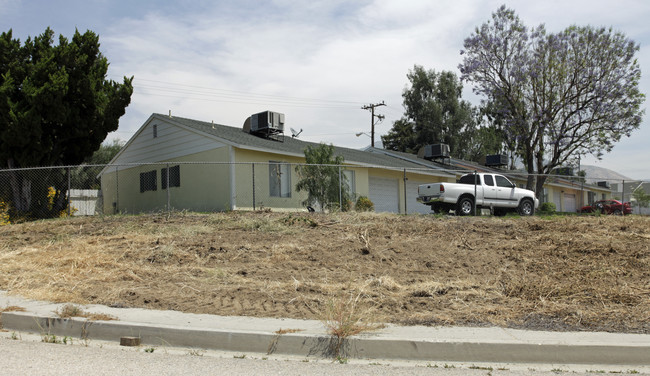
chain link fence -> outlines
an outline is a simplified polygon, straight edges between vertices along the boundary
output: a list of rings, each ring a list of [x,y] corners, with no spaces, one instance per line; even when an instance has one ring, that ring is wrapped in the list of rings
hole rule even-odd
[[[168,212],[182,210],[201,212],[240,210],[304,211],[309,210],[354,210],[360,197],[367,197],[374,206],[374,211],[409,214],[430,212],[430,207],[416,202],[418,185],[436,182],[452,182],[469,171],[451,168],[446,170],[389,168],[376,166],[319,166],[279,162],[263,163],[220,163],[171,162],[116,165],[90,165],[0,170],[0,221],[75,216]],[[574,176],[552,175],[547,178],[541,202],[554,202],[557,211],[575,213],[599,200],[616,199],[631,203],[633,213],[648,215],[650,211],[643,200],[650,192],[650,181],[627,181],[616,179],[586,179]],[[306,189],[297,189],[306,175],[312,176],[311,182],[302,186],[321,193],[328,205],[321,207],[318,201],[311,201]],[[528,174],[504,170],[501,172],[518,186],[525,187]],[[319,167],[309,172],[307,167]]]

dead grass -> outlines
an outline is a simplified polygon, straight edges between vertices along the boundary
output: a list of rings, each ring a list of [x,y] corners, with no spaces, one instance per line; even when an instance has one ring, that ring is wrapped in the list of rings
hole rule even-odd
[[[26,311],[24,307],[14,306],[8,306],[4,308],[0,308],[0,313],[5,312],[24,312]]]
[[[117,320],[117,318],[111,315],[100,313],[90,313],[86,312],[80,307],[73,304],[66,304],[53,312],[61,318],[81,317],[86,318],[92,321],[106,321]]]
[[[33,222],[0,227],[0,288],[33,299],[76,304],[98,304],[216,314],[319,319],[330,317],[343,334],[353,332],[355,317],[334,314],[352,308],[363,324],[370,312],[382,321],[402,324],[502,326],[554,330],[597,330],[650,333],[650,218],[597,216],[521,218],[403,216],[371,213],[299,214],[260,212],[126,216],[63,219]]]

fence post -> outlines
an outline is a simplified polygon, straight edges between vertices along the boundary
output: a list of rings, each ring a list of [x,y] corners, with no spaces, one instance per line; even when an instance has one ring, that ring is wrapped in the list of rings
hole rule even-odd
[[[476,211],[477,205],[476,206],[477,196],[477,189],[478,179],[477,170],[475,170],[474,173],[474,191],[473,210],[473,215],[475,216],[477,215]]]
[[[170,198],[170,185],[169,187],[170,180],[170,176],[169,163],[167,163],[166,166],[166,180],[167,200],[167,209],[168,215],[171,211]]]
[[[404,190],[404,214],[408,215],[407,200],[407,182],[406,169],[405,167],[403,172]]]
[[[621,184],[621,203],[625,204],[625,179],[623,179],[623,184]]]
[[[67,166],[67,213],[68,217],[71,216],[71,197],[70,199],[71,191],[71,168]]]
[[[256,209],[256,205],[255,188],[255,163],[253,162],[251,162],[252,172],[252,193],[253,207],[253,211],[257,210]]]
[[[119,173],[118,166],[115,166],[116,178],[116,191],[115,206],[113,215],[114,214],[118,214],[119,212]]]
[[[341,171],[341,167],[339,166],[338,165],[339,183],[339,208],[341,212],[343,211],[342,208],[343,207],[342,202],[342,186]]]

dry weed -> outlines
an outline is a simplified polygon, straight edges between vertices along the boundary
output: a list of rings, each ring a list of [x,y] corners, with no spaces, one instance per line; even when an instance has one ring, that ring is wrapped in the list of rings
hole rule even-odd
[[[331,345],[332,354],[337,358],[341,356],[341,351],[347,338],[366,332],[377,330],[385,326],[377,317],[376,310],[372,307],[364,306],[362,300],[363,292],[359,292],[348,296],[340,296],[330,298],[326,301],[321,320],[326,328],[327,331],[333,338]]]
[[[86,312],[80,307],[73,304],[66,304],[53,312],[61,318],[81,317],[86,318],[92,321],[105,321],[118,320],[115,316],[110,315],[101,313],[90,313]]]
[[[171,215],[115,216],[42,221],[0,227],[0,289],[32,299],[79,304],[99,304],[217,314],[321,319],[328,305],[331,312],[342,311],[351,299],[355,312],[372,306],[377,314],[393,323],[417,323],[433,325],[504,325],[534,329],[623,331],[649,333],[650,291],[647,274],[650,267],[650,218],[633,217],[469,218],[395,215],[368,213],[301,214],[232,212],[211,214],[175,213]],[[340,316],[340,327],[353,320]]]
[[[23,307],[17,306],[7,306],[3,308],[0,308],[0,313],[5,312],[24,312],[27,310]]]

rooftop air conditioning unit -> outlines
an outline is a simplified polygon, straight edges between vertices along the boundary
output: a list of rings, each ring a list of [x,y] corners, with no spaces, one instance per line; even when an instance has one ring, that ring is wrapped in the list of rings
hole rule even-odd
[[[445,144],[431,144],[423,146],[423,154],[422,158],[429,160],[444,158],[449,158],[450,154],[449,145]]]
[[[569,176],[574,176],[574,169],[571,167],[560,167],[553,170],[552,173],[556,175]]]
[[[507,166],[508,164],[508,159],[507,155],[501,154],[497,154],[495,155],[487,155],[486,157],[485,166]]]
[[[610,185],[608,181],[599,181],[598,183],[597,181],[597,186],[607,188],[609,189],[610,187]]]
[[[270,111],[266,111],[251,115],[250,130],[251,133],[283,133],[284,127],[284,114],[274,112]]]

